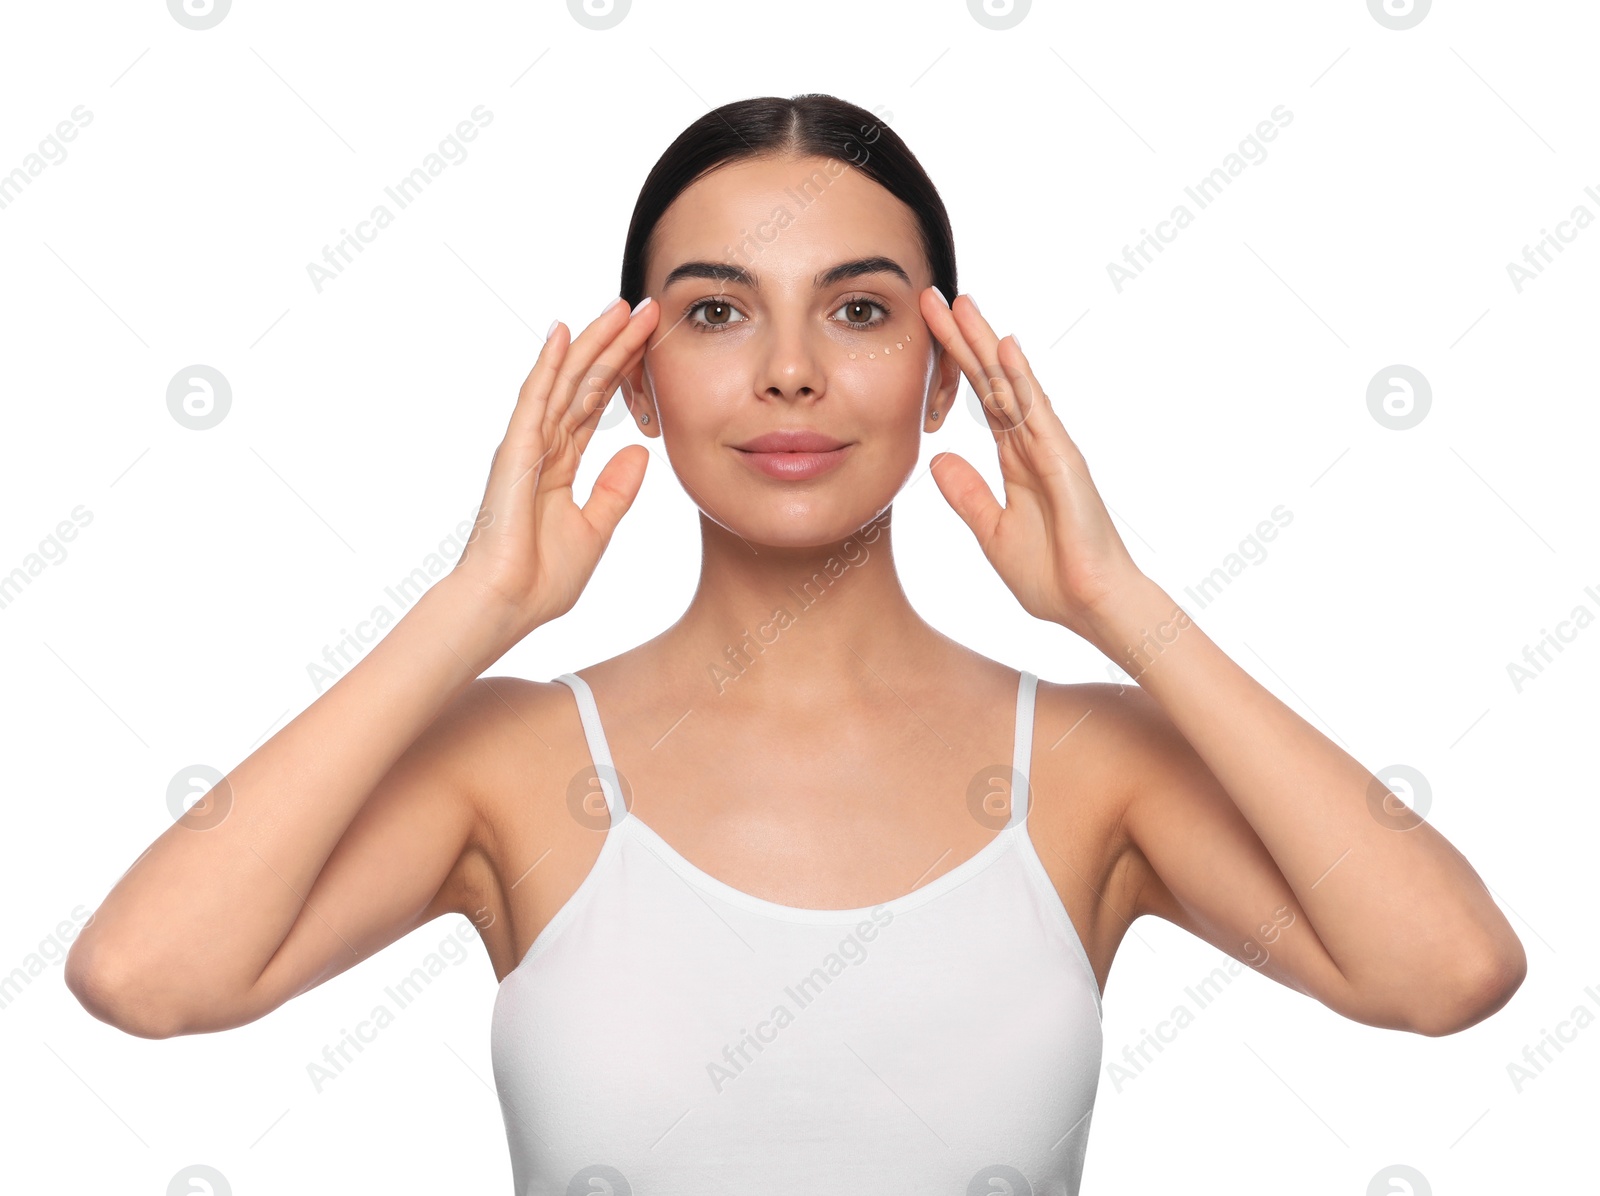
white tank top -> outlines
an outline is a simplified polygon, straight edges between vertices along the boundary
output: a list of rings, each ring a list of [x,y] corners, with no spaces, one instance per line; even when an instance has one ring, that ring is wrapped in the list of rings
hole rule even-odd
[[[910,893],[865,909],[809,909],[781,905],[737,890],[693,865],[625,807],[591,688],[573,672],[557,678],[572,688],[610,821],[592,869],[499,986],[492,1015],[491,1055],[518,1196],[604,1193],[608,1196],[805,1196],[849,1192],[953,1196],[1069,1196],[1078,1193],[1102,1052],[1101,997],[1086,952],[1026,830],[1036,676],[1024,671],[1019,678],[1012,772],[992,787],[1013,789],[1007,823],[977,854]]]

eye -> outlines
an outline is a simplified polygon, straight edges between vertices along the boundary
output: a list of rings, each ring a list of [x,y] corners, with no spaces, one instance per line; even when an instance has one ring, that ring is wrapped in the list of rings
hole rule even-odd
[[[888,308],[880,302],[862,297],[857,297],[845,300],[834,314],[845,313],[843,322],[854,329],[864,329],[876,327],[886,321],[891,314]],[[876,318],[871,317],[871,309],[876,309],[883,314]]]
[[[726,299],[713,298],[696,301],[685,310],[685,316],[690,323],[702,331],[719,331],[735,323],[746,322],[747,318],[740,313]],[[707,309],[706,318],[695,318],[693,314],[701,309]]]

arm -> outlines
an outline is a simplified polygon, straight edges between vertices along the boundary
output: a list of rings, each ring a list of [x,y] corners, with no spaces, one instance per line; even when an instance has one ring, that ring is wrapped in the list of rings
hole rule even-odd
[[[1466,859],[1431,825],[1407,813],[1371,773],[1261,686],[1224,653],[1161,589],[1148,580],[1106,606],[1093,642],[1140,681],[1111,704],[1140,747],[1124,823],[1146,873],[1134,912],[1159,914],[1265,973],[1359,1022],[1438,1036],[1464,1029],[1500,1009],[1519,985],[1527,967],[1521,943]]]
[[[1521,982],[1527,963],[1520,943],[1472,868],[1439,833],[1407,812],[1377,779],[1269,693],[1226,655],[1133,563],[1076,447],[1013,337],[999,340],[967,295],[947,307],[934,287],[920,301],[930,332],[983,399],[1007,489],[1003,508],[972,465],[950,453],[929,462],[936,483],[1026,611],[1082,635],[1144,683],[1116,706],[1143,763],[1124,815],[1136,865],[1144,869],[1140,912],[1157,912],[1355,1019],[1437,1035],[1465,1028],[1501,1007]],[[933,405],[951,403],[959,377],[947,360]]]
[[[490,635],[470,631],[472,612],[454,600],[456,591],[436,586],[346,675],[220,781],[205,800],[163,832],[116,883],[68,954],[65,980],[76,997],[94,1016],[144,1038],[223,1029],[256,1019],[292,996],[329,978],[448,909],[445,881],[456,869],[475,824],[464,755],[456,746],[468,730],[475,701],[466,691],[494,645]]]
[[[476,826],[475,788],[494,783],[473,755],[490,725],[480,709],[500,700],[472,678],[530,632],[571,609],[642,481],[648,451],[629,445],[607,462],[582,509],[573,500],[571,483],[609,395],[640,354],[657,317],[653,303],[631,318],[625,306],[610,306],[573,342],[559,325],[522,386],[504,439],[495,454],[475,532],[456,568],[429,591],[363,660],[215,786],[202,809],[192,809],[161,835],[122,876],[68,952],[65,982],[89,1012],[136,1035],[158,1037],[238,1026],[337,973],[442,912],[465,906],[482,870],[470,877],[464,863]]]

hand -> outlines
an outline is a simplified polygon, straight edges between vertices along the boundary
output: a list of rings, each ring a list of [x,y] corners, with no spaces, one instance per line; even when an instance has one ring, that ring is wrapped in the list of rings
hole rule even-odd
[[[571,342],[566,325],[556,325],[522,386],[504,438],[495,453],[474,536],[447,580],[467,587],[516,638],[570,610],[592,574],[614,530],[638,493],[650,452],[642,445],[627,445],[608,461],[596,478],[589,499],[580,509],[571,492],[579,461],[612,394],[626,373],[642,360],[646,339],[659,321],[659,305],[650,300],[634,315],[618,300]]]
[[[1002,508],[976,468],[953,452],[936,454],[929,467],[942,494],[975,535],[986,557],[1029,614],[1060,624],[1095,643],[1097,626],[1123,593],[1147,580],[1131,559],[1091,479],[1086,464],[1033,373],[1014,336],[999,341],[969,296],[960,295],[950,308],[933,286],[921,294],[921,312],[932,334],[954,358],[980,398],[997,446],[1007,503]]]

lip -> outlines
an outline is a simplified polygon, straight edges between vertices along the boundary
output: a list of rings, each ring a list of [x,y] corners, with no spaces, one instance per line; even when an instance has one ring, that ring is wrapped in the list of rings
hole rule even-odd
[[[781,431],[763,434],[741,446],[731,446],[742,461],[766,476],[782,480],[804,480],[819,476],[840,465],[853,446],[818,433],[806,431]]]
[[[810,429],[777,429],[763,434],[734,447],[742,451],[756,453],[824,453],[845,447],[845,442]]]

